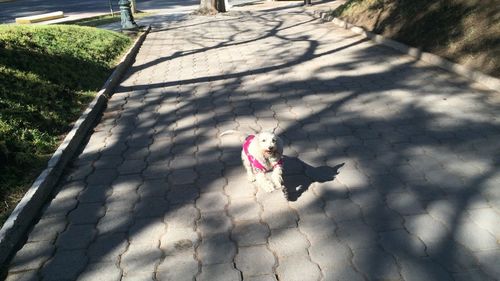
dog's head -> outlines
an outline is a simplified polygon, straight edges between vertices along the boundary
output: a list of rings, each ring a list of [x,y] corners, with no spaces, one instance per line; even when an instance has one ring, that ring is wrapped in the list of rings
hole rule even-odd
[[[258,134],[257,133],[256,138],[257,142],[263,154],[269,156],[274,155],[272,156],[277,155],[281,156],[281,155],[283,151],[283,143],[281,139],[275,134],[271,132],[262,132]]]

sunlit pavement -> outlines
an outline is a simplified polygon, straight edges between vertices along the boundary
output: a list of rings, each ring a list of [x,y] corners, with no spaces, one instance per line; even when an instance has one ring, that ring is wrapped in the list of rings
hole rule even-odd
[[[226,14],[214,16],[171,15],[155,22],[133,66],[109,103],[100,122],[81,153],[64,175],[60,188],[10,265],[8,280],[307,280],[493,280],[500,275],[500,162],[500,96],[460,77],[419,62],[305,14],[301,6],[265,3],[260,5],[242,6]],[[220,132],[232,129],[251,134],[252,129],[276,129],[285,142],[285,192],[266,193],[247,182],[239,157],[243,135],[235,134],[219,137]]]

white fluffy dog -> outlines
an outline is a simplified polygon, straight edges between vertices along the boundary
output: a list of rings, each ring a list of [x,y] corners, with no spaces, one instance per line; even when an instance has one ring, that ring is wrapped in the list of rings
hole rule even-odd
[[[257,185],[269,192],[282,187],[283,183],[282,172],[282,165],[283,141],[275,134],[271,132],[262,132],[255,135],[251,135],[246,138],[241,154],[242,160],[247,173],[248,180],[252,182],[256,181]],[[267,173],[271,173],[270,178],[266,177]]]

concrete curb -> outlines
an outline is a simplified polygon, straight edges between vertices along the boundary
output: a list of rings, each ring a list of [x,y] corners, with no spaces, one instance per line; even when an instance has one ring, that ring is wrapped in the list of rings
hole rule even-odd
[[[370,39],[375,42],[379,43],[386,46],[425,62],[431,65],[439,67],[450,72],[452,72],[479,83],[488,88],[495,91],[500,91],[500,79],[490,76],[470,68],[463,65],[457,64],[438,56],[407,45],[366,30],[364,28],[356,26],[338,18],[334,17],[325,11],[314,11],[313,16],[314,16],[333,23],[338,26]]]
[[[151,29],[150,25],[143,34],[137,38],[133,45],[119,63],[96,96],[79,118],[56,151],[48,162],[47,167],[38,177],[16,207],[3,226],[0,230],[0,264],[5,265],[15,252],[17,246],[22,243],[26,233],[46,201],[48,199],[56,185],[67,163],[72,159],[88,133],[93,127],[97,119],[104,108],[108,99],[113,93],[114,89],[119,83],[126,72],[132,64],[146,36]]]
[[[48,21],[57,19],[64,18],[64,14],[63,11],[58,11],[56,12],[48,13],[30,16],[24,17],[15,18],[15,22],[18,24],[30,24]]]

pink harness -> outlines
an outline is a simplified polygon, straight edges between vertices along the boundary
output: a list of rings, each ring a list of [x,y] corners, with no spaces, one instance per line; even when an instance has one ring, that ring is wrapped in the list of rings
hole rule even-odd
[[[252,166],[258,171],[264,172],[268,172],[275,168],[277,166],[281,166],[283,162],[282,158],[270,169],[269,170],[256,159],[249,153],[248,148],[251,142],[255,137],[255,135],[249,135],[246,139],[243,145],[243,150],[249,161]]]

